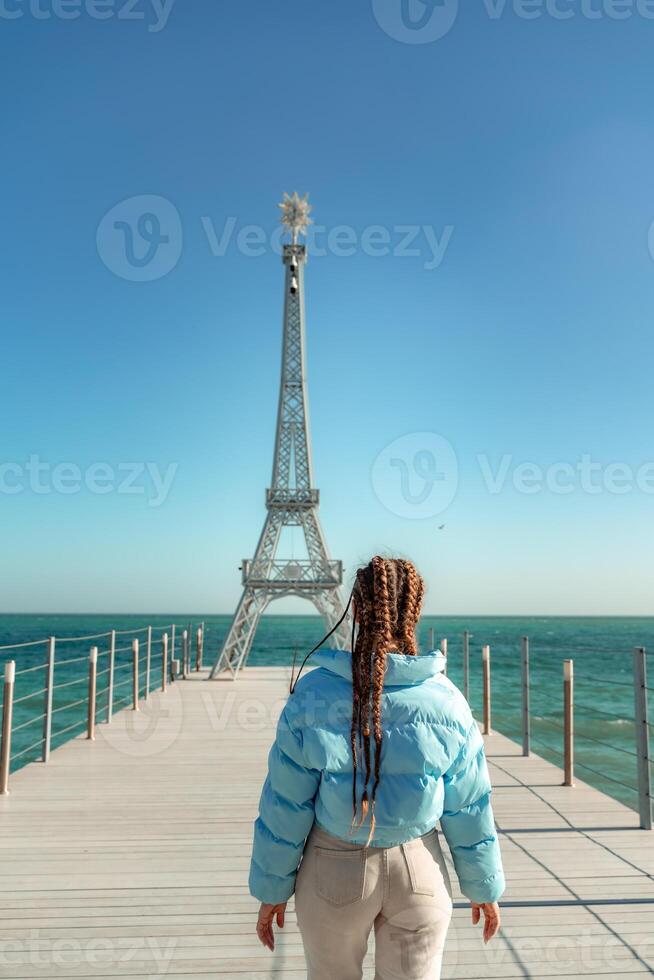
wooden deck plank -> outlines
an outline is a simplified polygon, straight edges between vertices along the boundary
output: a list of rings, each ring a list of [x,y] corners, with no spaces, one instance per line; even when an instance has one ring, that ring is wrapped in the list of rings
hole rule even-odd
[[[0,798],[0,976],[23,980],[46,977],[191,980],[209,975],[226,980],[256,980],[305,977],[304,962],[292,905],[273,957],[260,947],[253,932],[256,904],[246,892],[251,830],[274,728],[288,686],[288,672],[279,668],[247,668],[237,682],[202,683],[200,676],[174,685],[165,696],[157,692],[138,713],[120,712],[109,727],[99,724],[95,743],[79,737],[54,751],[49,765],[33,764],[12,775],[10,796]],[[574,789],[561,786],[561,771],[538,757],[523,758],[517,745],[496,732],[485,739],[495,787],[494,801],[508,880],[502,938],[484,948],[454,879],[456,906],[443,969],[444,978],[606,978],[612,975],[651,976],[654,965],[654,835],[637,829],[637,814],[580,781]],[[372,977],[370,957],[364,975]]]

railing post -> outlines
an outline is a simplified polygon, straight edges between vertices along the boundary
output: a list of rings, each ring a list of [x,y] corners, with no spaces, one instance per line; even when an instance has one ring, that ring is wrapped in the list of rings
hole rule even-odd
[[[133,672],[133,710],[138,712],[139,708],[139,639],[132,639],[132,646]]]
[[[146,665],[145,688],[145,700],[149,700],[150,689],[151,667],[152,630],[152,626],[148,626],[147,633]]]
[[[112,629],[110,637],[108,681],[107,702],[107,723],[110,723],[112,719],[113,709],[114,677],[116,638],[116,631]]]
[[[87,739],[91,740],[95,739],[96,694],[98,647],[92,647],[90,651],[89,662],[88,704],[87,733]]]
[[[162,688],[162,692],[166,692],[167,684],[168,658],[168,636],[165,632],[162,637]]]
[[[169,654],[170,658],[171,672],[172,670],[172,663],[175,658],[176,648],[176,631],[175,624],[172,624],[171,629],[171,634],[170,647]],[[172,679],[172,673],[171,675],[171,681]]]
[[[182,675],[185,680],[187,678],[189,661],[189,634],[188,630],[184,630],[182,640],[182,650],[183,666]]]
[[[635,648],[633,654],[633,666],[637,763],[639,811],[641,829],[652,830],[653,826],[652,817],[652,790],[650,766],[651,762],[649,740],[649,727],[647,689],[646,652],[644,648]]]
[[[563,660],[564,718],[564,786],[574,787],[574,663],[572,659]]]
[[[203,624],[197,629],[196,640],[196,672],[201,670],[202,666],[203,650]]]
[[[188,625],[187,638],[186,648],[187,658],[187,666],[186,671],[187,675],[191,673],[192,642],[193,630],[193,625],[190,621]]]
[[[13,698],[15,679],[15,661],[11,660],[5,663],[3,695],[3,706],[2,733],[0,745],[0,795],[8,795],[9,772],[10,768]]]
[[[469,657],[470,635],[469,631],[465,629],[463,636],[463,691],[465,699],[469,702]]]
[[[529,637],[523,636],[521,642],[522,695],[522,752],[523,756],[530,756],[530,689],[529,666]]]
[[[483,734],[489,735],[491,732],[491,686],[490,663],[490,645],[484,645],[482,649],[483,690]]]
[[[45,764],[49,761],[51,746],[52,712],[53,704],[53,689],[55,657],[56,641],[54,636],[48,639],[48,656],[46,668],[46,672],[44,704],[43,739],[42,756],[42,760]]]

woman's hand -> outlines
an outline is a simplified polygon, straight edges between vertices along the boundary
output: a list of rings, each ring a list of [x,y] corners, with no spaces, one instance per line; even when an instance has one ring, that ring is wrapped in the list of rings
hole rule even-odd
[[[480,904],[471,902],[472,912],[472,922],[474,926],[479,923],[482,910],[484,914],[484,923],[483,938],[484,944],[488,942],[498,933],[501,923],[500,909],[497,902]]]
[[[275,943],[273,931],[273,921],[276,917],[278,927],[283,929],[285,912],[287,903],[286,902],[274,905],[262,903],[260,907],[256,929],[258,937],[262,944],[271,950],[274,950]]]

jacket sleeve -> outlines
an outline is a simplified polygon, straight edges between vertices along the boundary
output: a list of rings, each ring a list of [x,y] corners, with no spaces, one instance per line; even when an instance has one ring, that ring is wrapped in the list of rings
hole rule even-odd
[[[474,720],[466,735],[465,741],[451,767],[444,775],[444,808],[441,825],[450,849],[461,890],[470,901],[481,903],[497,901],[504,892],[505,880],[490,798],[491,786],[485,755],[483,740],[477,724]]]
[[[320,771],[309,768],[304,760],[302,731],[292,728],[288,704],[279,720],[275,742],[269,754],[269,771],[261,794],[258,818],[255,823],[253,850],[249,878],[250,893],[261,902],[276,904],[287,901],[294,892],[296,872],[303,852],[305,841],[314,823],[314,801],[320,781]]]

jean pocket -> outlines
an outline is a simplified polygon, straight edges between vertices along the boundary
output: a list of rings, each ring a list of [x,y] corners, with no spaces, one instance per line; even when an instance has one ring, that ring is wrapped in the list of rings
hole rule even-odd
[[[437,832],[434,831],[425,836],[401,845],[410,878],[412,893],[434,897],[440,893],[444,884],[449,894],[450,890],[449,877],[441,850]]]
[[[316,872],[316,891],[321,898],[335,906],[342,907],[362,900],[364,892],[366,863],[364,850],[338,850],[315,846]]]

